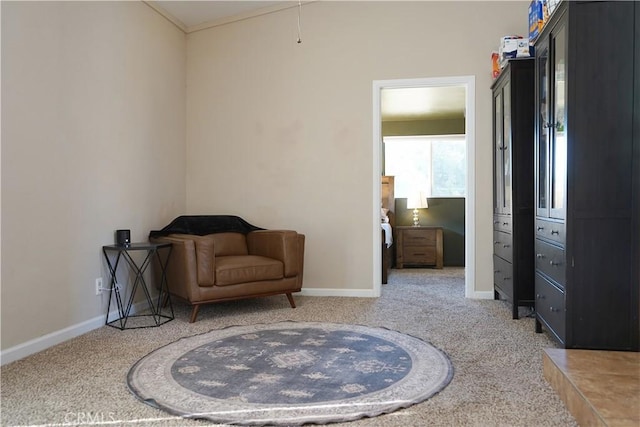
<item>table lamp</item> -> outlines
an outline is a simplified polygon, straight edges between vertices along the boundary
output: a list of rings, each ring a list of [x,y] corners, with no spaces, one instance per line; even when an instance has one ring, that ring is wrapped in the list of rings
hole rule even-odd
[[[413,209],[413,227],[420,227],[418,213],[418,209],[424,209],[428,208],[428,204],[426,194],[421,191],[417,192],[407,199],[407,209]]]

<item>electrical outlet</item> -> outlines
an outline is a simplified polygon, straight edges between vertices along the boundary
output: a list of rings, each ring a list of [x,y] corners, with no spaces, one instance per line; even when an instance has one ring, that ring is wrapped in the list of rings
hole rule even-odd
[[[103,289],[102,286],[102,278],[100,277],[95,279],[95,291],[96,295],[100,295],[101,294]]]

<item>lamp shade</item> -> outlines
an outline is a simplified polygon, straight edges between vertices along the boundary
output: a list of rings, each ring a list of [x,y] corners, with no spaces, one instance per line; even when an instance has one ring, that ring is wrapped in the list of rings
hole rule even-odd
[[[426,193],[422,191],[413,193],[407,200],[407,209],[421,209],[428,208],[428,204],[427,200]]]

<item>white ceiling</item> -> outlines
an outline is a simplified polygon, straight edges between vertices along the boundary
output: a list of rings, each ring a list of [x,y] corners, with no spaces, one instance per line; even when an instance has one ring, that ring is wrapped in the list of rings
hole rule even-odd
[[[243,0],[225,1],[217,0],[195,1],[186,0],[182,1],[176,0],[150,0],[146,2],[157,10],[162,11],[164,15],[169,17],[187,32],[222,24],[287,8],[298,6],[298,1],[247,1]]]
[[[274,12],[292,7],[298,7],[298,1],[252,1],[238,0],[232,1],[206,0],[196,1],[186,0],[182,1],[174,0],[148,0],[148,4],[173,22],[187,33],[265,14]],[[422,87],[420,88],[405,88],[383,89],[381,99],[381,115],[383,120],[392,120],[397,121],[404,120],[464,118],[465,112],[465,87]],[[311,1],[302,1],[302,8]]]

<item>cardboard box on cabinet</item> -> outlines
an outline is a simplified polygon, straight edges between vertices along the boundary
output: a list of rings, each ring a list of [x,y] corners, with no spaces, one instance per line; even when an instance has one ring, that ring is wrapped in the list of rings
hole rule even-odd
[[[497,51],[493,51],[491,55],[492,67],[492,75],[493,79],[495,79],[500,75],[501,69],[499,62],[499,54]]]
[[[498,54],[501,66],[506,63],[508,59],[517,57],[518,43],[519,40],[523,40],[521,36],[505,36],[500,39]]]
[[[512,58],[520,58],[533,56],[533,48],[530,44],[529,39],[521,36],[505,36],[500,39],[500,43],[498,53],[498,59],[501,69],[505,66],[508,60]]]
[[[538,37],[546,21],[543,9],[543,0],[532,0],[529,6],[529,38],[532,42]]]

